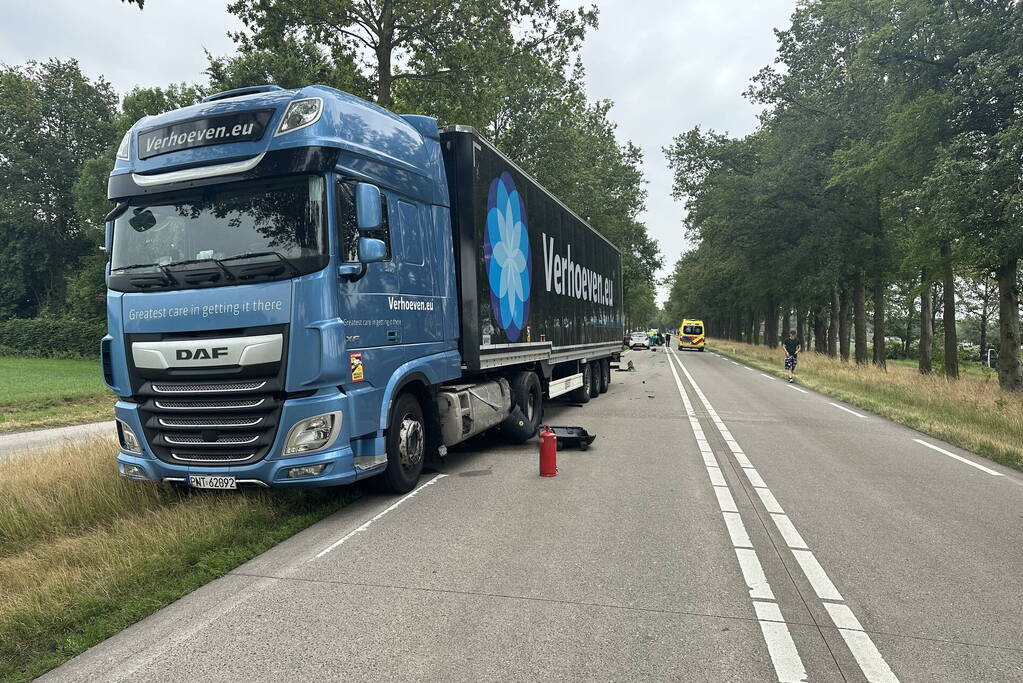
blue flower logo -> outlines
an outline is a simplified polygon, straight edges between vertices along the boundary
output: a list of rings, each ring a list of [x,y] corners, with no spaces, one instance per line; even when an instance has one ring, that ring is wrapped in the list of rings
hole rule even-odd
[[[484,251],[493,309],[498,323],[511,342],[517,342],[528,320],[531,279],[531,261],[524,204],[511,176],[507,171],[491,182],[488,196]]]

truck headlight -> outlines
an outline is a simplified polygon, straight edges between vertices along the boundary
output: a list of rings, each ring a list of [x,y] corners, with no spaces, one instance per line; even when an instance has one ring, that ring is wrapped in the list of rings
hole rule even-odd
[[[131,428],[124,421],[118,420],[116,422],[119,441],[121,449],[127,452],[142,455],[142,448],[139,439]]]
[[[130,128],[124,135],[120,143],[116,153],[116,158],[120,160],[129,160],[131,132]]]
[[[329,447],[336,439],[341,429],[342,417],[340,410],[300,420],[290,429],[285,443],[284,456],[299,455],[319,450]]]
[[[296,100],[290,103],[283,116],[276,132],[275,136],[291,132],[311,125],[318,121],[322,113],[323,107],[323,99],[317,97]]]

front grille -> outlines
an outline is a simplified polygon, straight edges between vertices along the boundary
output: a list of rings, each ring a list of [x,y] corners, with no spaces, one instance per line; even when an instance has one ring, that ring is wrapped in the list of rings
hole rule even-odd
[[[255,463],[268,455],[275,439],[285,396],[285,386],[288,328],[286,324],[245,328],[227,329],[194,333],[207,344],[219,337],[230,338],[279,334],[285,341],[280,360],[253,365],[192,368],[178,367],[164,369],[135,367],[132,354],[127,355],[133,398],[138,404],[146,441],[156,457],[166,462],[213,468]],[[178,333],[127,334],[125,341],[129,350],[133,342],[181,341],[191,336]]]
[[[227,453],[184,453],[172,452],[171,457],[174,461],[193,463],[200,463],[210,465],[225,465],[243,463],[253,459],[254,453],[245,454]]]
[[[259,424],[265,418],[261,417],[246,418],[241,416],[223,417],[207,417],[162,417],[158,418],[159,425],[165,427],[201,428],[210,427],[251,427]]]
[[[218,400],[214,399],[194,400],[158,400],[154,401],[155,406],[163,410],[204,410],[213,409],[220,410],[255,409],[265,403],[266,399],[262,398],[254,399],[249,398],[238,400]]]
[[[195,393],[227,393],[256,391],[266,386],[267,381],[259,381],[220,383],[178,383],[172,384],[154,383],[150,386],[154,392],[163,394],[172,393],[176,394]]]
[[[250,444],[259,439],[259,435],[217,435],[211,440],[207,440],[202,436],[173,434],[164,434],[163,438],[165,442],[174,445],[187,445],[191,444],[198,445],[244,444]]]

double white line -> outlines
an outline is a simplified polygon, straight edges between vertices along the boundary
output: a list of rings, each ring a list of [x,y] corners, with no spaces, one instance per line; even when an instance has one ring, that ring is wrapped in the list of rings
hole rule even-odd
[[[805,668],[747,533],[713,451],[707,440],[675,366],[681,369],[737,462],[760,499],[790,551],[837,628],[868,681],[894,683],[898,680],[798,531],[691,375],[674,353],[669,353],[671,360],[670,366],[688,418],[709,475],[743,574],[749,588],[755,611],[779,681],[806,681]]]

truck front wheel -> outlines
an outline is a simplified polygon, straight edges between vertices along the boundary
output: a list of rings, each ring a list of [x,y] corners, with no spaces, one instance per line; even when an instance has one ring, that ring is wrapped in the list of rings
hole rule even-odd
[[[399,494],[407,493],[415,487],[423,469],[426,446],[426,425],[421,407],[417,399],[409,393],[403,393],[398,397],[393,408],[386,437],[387,467],[384,472],[371,480],[384,492]]]
[[[533,437],[539,429],[543,416],[543,393],[539,378],[536,373],[529,371],[519,371],[512,376],[510,384],[512,403],[512,411],[506,419],[500,425],[502,434],[510,441],[514,443],[523,443]]]

